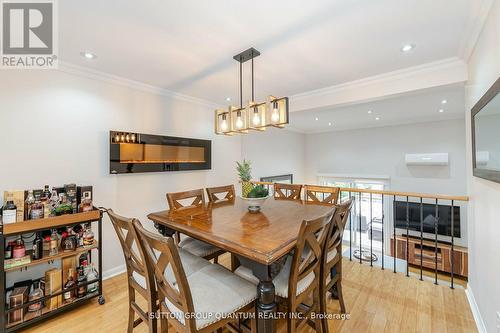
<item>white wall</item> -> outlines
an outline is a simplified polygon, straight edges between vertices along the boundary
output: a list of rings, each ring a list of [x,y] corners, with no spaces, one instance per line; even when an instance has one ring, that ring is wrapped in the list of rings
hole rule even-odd
[[[500,287],[499,283],[500,269],[500,261],[498,257],[500,250],[500,184],[474,177],[471,168],[471,152],[470,110],[500,75],[500,1],[496,0],[492,6],[487,20],[469,62],[469,78],[466,89],[466,113],[467,153],[467,177],[468,191],[471,198],[469,212],[469,290],[473,295],[487,331],[496,332],[496,311],[500,311]]]
[[[304,151],[305,135],[303,134],[283,129],[270,128],[263,132],[250,132],[249,134],[242,136],[242,158],[252,161],[252,173],[253,179],[260,179],[260,177],[288,174],[292,173],[294,178],[294,183],[302,183],[304,180]]]
[[[59,185],[73,182],[78,184],[94,186],[94,204],[100,206],[111,207],[117,212],[126,216],[135,216],[147,224],[146,214],[167,208],[165,193],[213,185],[236,183],[234,161],[240,159],[241,142],[239,137],[223,137],[213,135],[213,115],[211,106],[186,99],[151,93],[112,83],[57,71],[4,71],[0,74],[0,141],[1,145],[0,182],[0,197],[6,189],[18,189],[41,188],[44,184]],[[109,155],[108,132],[113,129],[164,135],[212,139],[212,170],[204,171],[113,175],[109,175]],[[110,272],[123,264],[123,255],[110,222],[106,217],[103,230],[103,260],[104,272]]]

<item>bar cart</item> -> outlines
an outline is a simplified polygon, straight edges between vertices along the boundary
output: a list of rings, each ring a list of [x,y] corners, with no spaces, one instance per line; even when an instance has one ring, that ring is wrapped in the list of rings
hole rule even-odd
[[[90,211],[15,223],[4,225],[0,222],[0,279],[0,304],[1,308],[0,323],[0,333],[14,332],[58,314],[70,310],[83,304],[89,300],[98,297],[99,304],[103,305],[105,301],[102,291],[102,220],[103,212],[96,208]],[[63,259],[79,255],[85,252],[92,258],[93,251],[97,251],[98,265],[98,271],[97,278],[90,281],[86,281],[68,289],[61,288],[61,291],[55,292],[32,301],[23,302],[23,304],[12,307],[7,306],[6,293],[14,288],[6,286],[8,273],[13,271],[26,272],[30,267],[42,264],[52,264],[56,261],[61,261],[61,267]],[[80,224],[88,223],[97,223],[97,234],[92,245],[77,248],[69,252],[60,251],[57,255],[45,255],[40,259],[12,267],[5,268],[5,245],[7,237],[15,236],[64,227],[70,227]],[[86,287],[95,283],[99,284],[97,290],[73,301],[59,305],[55,308],[50,310],[45,306],[35,315],[25,309],[35,303],[40,302],[44,303],[56,297],[61,297],[64,293],[82,286]],[[22,320],[13,324],[8,322],[9,313],[22,309]],[[42,280],[40,278],[32,281]]]

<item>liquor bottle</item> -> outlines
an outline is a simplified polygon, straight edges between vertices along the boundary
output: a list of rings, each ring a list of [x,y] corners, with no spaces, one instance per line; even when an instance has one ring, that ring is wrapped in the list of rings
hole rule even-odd
[[[35,201],[31,206],[30,219],[33,220],[38,219],[42,219],[44,216],[44,207],[40,199],[40,195],[38,194],[36,195],[35,196]]]
[[[56,190],[52,190],[52,193],[50,197],[50,207],[51,213],[50,211],[50,216],[56,216],[56,208],[58,207],[59,203],[59,197]]]
[[[33,193],[33,190],[29,190],[28,193],[26,200],[25,199],[26,209],[27,215],[26,216],[28,220],[31,218],[31,206],[34,204],[35,200]]]
[[[14,246],[15,246],[15,242],[11,241],[9,241],[7,246],[5,250],[5,259],[10,259],[12,258],[12,254]]]
[[[35,301],[43,297],[44,297],[44,293],[40,286],[40,281],[35,281],[34,284],[33,290],[30,292],[29,297],[29,302]],[[41,315],[42,306],[42,302],[41,301],[29,305],[28,308],[28,312],[33,312],[35,313],[35,317],[37,317]]]
[[[75,235],[76,235],[77,241],[77,246],[79,247],[83,246],[83,236],[84,230],[81,224],[78,224],[74,226],[72,230]]]
[[[72,233],[70,228],[68,227],[67,226],[67,230],[63,232],[61,239],[61,249],[66,252],[69,251],[73,251],[76,249],[77,243],[76,236]]]
[[[89,223],[85,225],[85,231],[83,237],[83,245],[86,246],[92,246],[94,243],[94,234],[92,230],[91,225],[90,223]]]
[[[17,207],[12,200],[8,200],[2,210],[2,220],[3,224],[15,223],[17,220]]]
[[[12,255],[13,258],[21,258],[25,256],[26,255],[26,251],[24,242],[21,237],[16,240],[15,245],[13,248]]]
[[[87,285],[83,284],[87,281],[87,278],[85,274],[85,271],[83,266],[81,266],[78,268],[78,272],[77,285],[78,285],[77,292],[77,297],[80,298],[86,296],[87,292]]]
[[[34,241],[33,239],[32,252],[32,258],[33,260],[37,260],[42,259],[43,255],[43,240],[39,232],[37,232]]]
[[[90,281],[97,280],[99,276],[97,271],[93,263],[92,262],[88,269],[87,277],[87,281]],[[95,282],[88,285],[87,286],[87,292],[89,293],[93,293],[97,291],[98,287],[98,282]]]
[[[56,255],[58,254],[59,240],[58,234],[56,229],[53,229],[52,232],[50,240],[50,244],[49,255],[51,256]]]
[[[40,200],[44,207],[44,218],[48,218],[49,217],[51,213],[50,202],[51,193],[49,190],[49,186],[47,185],[44,186],[44,190],[42,193]]]
[[[64,302],[69,302],[73,301],[76,297],[76,289],[70,289],[76,286],[76,284],[74,278],[74,273],[72,268],[71,267],[68,271],[67,280],[64,285],[64,289],[65,291],[63,295]]]
[[[88,256],[87,252],[84,252],[80,255],[79,260],[79,265],[80,267],[84,267],[88,266]]]

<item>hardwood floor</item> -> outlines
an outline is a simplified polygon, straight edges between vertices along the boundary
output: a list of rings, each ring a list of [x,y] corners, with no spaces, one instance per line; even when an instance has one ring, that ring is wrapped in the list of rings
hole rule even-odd
[[[447,286],[436,285],[400,274],[395,274],[390,271],[344,260],[344,291],[347,310],[350,315],[349,320],[330,320],[330,332],[473,332],[478,332],[463,288],[452,290]],[[125,274],[104,281],[106,303],[101,306],[94,300],[73,311],[65,313],[24,331],[40,333],[64,332],[68,333],[79,332],[126,332],[128,309],[128,300]],[[338,301],[328,300],[328,310],[333,313],[339,313]],[[221,262],[228,267],[230,257],[226,254],[222,258]],[[146,332],[146,326],[141,324],[133,332]],[[279,332],[286,332],[285,323],[280,323]],[[314,329],[306,328],[304,332],[314,332]]]

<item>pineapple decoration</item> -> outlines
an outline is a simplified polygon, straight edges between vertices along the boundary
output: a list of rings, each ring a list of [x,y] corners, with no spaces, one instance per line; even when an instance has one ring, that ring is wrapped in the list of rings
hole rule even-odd
[[[241,163],[236,161],[237,165],[236,169],[238,173],[238,175],[242,184],[242,196],[244,197],[248,197],[249,192],[253,189],[253,184],[250,182],[251,178],[251,162],[244,159]]]

